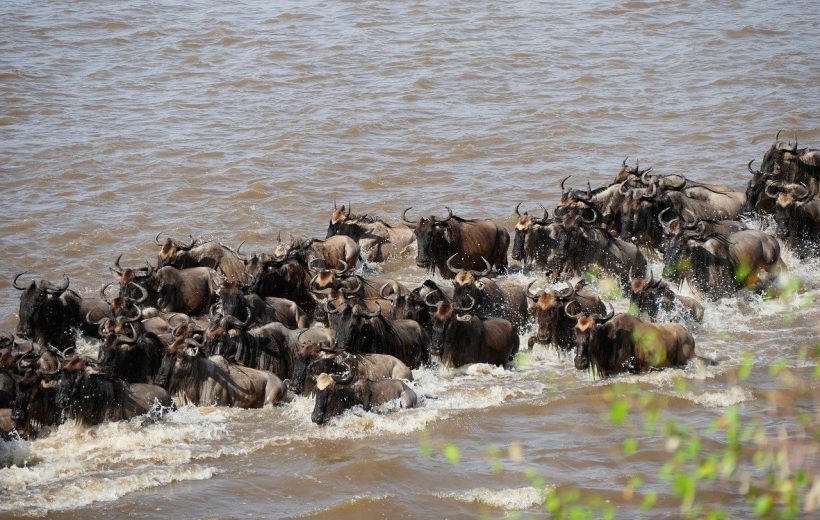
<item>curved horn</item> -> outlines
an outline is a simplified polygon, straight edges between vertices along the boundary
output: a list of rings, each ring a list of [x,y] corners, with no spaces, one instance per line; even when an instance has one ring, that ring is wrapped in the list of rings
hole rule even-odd
[[[567,287],[568,288],[558,293],[557,294],[558,297],[563,299],[572,297],[575,293],[575,289],[573,285],[568,281],[565,281]]]
[[[64,291],[69,287],[70,281],[67,275],[65,273],[63,276],[63,280],[62,285],[58,286],[48,281],[44,282],[44,286],[47,290],[55,292],[60,292]]]
[[[438,291],[440,290],[434,290],[430,292],[424,297],[424,302],[427,306],[432,307],[437,307],[438,303],[442,303],[440,301],[436,303],[431,303],[430,301],[430,297],[435,294],[440,292]]]
[[[348,271],[349,267],[347,263],[343,260],[339,259],[341,260],[337,260],[342,264],[343,264],[343,268],[340,270],[334,269],[330,270],[337,274],[342,274]]]
[[[530,298],[534,300],[538,300],[540,298],[540,294],[533,294],[531,291],[531,287],[535,284],[537,280],[533,280],[533,281],[529,283],[526,289],[526,295]]]
[[[114,268],[110,268],[112,271],[119,275],[123,275],[123,269],[120,265],[121,258],[124,254],[120,254],[116,259],[114,263]]]
[[[132,305],[136,310],[136,314],[132,317],[129,317],[124,320],[127,322],[135,322],[141,320],[143,315],[142,309],[135,304],[133,302]]]
[[[659,213],[657,218],[663,229],[666,229],[671,223],[676,218],[669,219],[668,221],[664,221],[663,216],[666,212],[672,209],[671,206],[666,208]]]
[[[398,284],[395,280],[390,280],[381,286],[379,293],[380,296],[385,299],[394,299],[398,297],[399,289]],[[385,293],[385,289],[389,287],[392,289],[392,293],[387,295]],[[394,298],[390,298],[391,295]]]
[[[244,321],[239,321],[239,319],[234,316],[230,315],[225,315],[224,318],[227,322],[236,327],[242,329],[247,329],[251,323],[252,319],[252,314],[249,307],[245,306],[246,317]]]
[[[318,258],[311,260],[308,265],[308,270],[314,272],[323,270],[325,266],[325,262],[324,259]],[[321,265],[313,265],[317,263],[317,262],[321,262]]]
[[[138,305],[144,303],[148,297],[148,293],[146,289],[140,285],[135,283],[136,282],[132,282],[128,285],[131,285],[135,287],[140,291],[141,295],[138,299],[131,299],[134,303]]]
[[[456,257],[459,253],[456,253],[452,255],[446,260],[446,265],[449,270],[454,273],[461,271],[461,269],[454,267],[451,263],[452,259]]]
[[[777,133],[775,138],[775,142],[776,144],[779,140],[779,136],[782,131],[782,129],[780,129]]]
[[[338,384],[348,384],[356,378],[357,372],[355,364],[351,363],[345,360],[343,364],[348,368],[344,376],[341,375],[331,374],[331,378]]]
[[[565,189],[565,183],[571,176],[572,175],[568,175],[561,180],[560,185],[561,189],[563,194],[565,194],[569,191]]]
[[[812,193],[808,186],[801,181],[797,187],[803,190],[803,195],[794,195],[797,200],[802,202],[805,200],[809,200],[814,197]]]
[[[471,300],[470,306],[466,307],[462,307],[459,305],[454,304],[452,305],[453,309],[457,310],[458,311],[464,311],[468,312],[472,310],[474,307],[476,303],[475,299],[470,295],[468,294],[465,296]]]
[[[345,215],[347,219],[348,218],[350,217],[351,209],[351,203],[349,200]]]
[[[17,283],[18,278],[27,272],[25,271],[16,275],[13,279],[13,284],[12,284],[14,288],[21,291],[26,289],[26,286],[18,286]]]
[[[688,208],[684,208],[682,212],[683,222],[686,225],[693,225],[697,223],[698,219],[694,212]],[[691,220],[687,218],[687,214],[692,216]]]
[[[750,160],[747,166],[748,169],[750,173],[755,174],[756,172],[752,169],[752,165],[754,161],[754,159],[753,159],[751,160]]]
[[[543,209],[544,213],[542,218],[540,221],[541,224],[546,224],[549,219],[549,213],[547,209],[541,204],[539,202],[539,206]]]
[[[614,308],[611,303],[607,302],[604,304],[609,306],[609,310],[607,314],[603,315],[594,314],[594,318],[597,320],[604,321],[606,321],[610,319],[614,316]]]
[[[414,221],[411,221],[406,218],[406,212],[413,208],[411,207],[407,207],[402,213],[401,219],[402,217],[402,219],[405,223],[414,225],[418,224],[418,220]]]
[[[567,302],[564,307],[564,311],[567,316],[572,319],[577,320],[581,314],[581,310],[574,314],[570,312],[570,306],[574,304],[578,305],[580,308],[580,303],[579,305],[577,301],[574,300],[570,300],[572,301]]]
[[[567,207],[565,206],[557,206],[553,212],[554,216],[557,217],[561,217],[565,216],[568,212],[569,211]]]
[[[341,312],[343,307],[348,304],[345,301],[337,306],[335,305],[331,308],[331,301],[327,299],[324,303],[324,308],[327,314],[337,314]]]
[[[353,309],[353,315],[359,315],[368,317],[373,318],[381,315],[382,310],[381,306],[379,302],[375,302],[377,307],[377,311],[369,311],[366,305],[356,304]]]
[[[485,265],[485,270],[481,271],[470,271],[474,276],[481,277],[486,277],[490,272],[492,268],[492,266],[488,260],[484,257],[483,256],[481,257]]]
[[[111,307],[111,303],[107,297],[106,291],[112,284],[113,286],[113,282],[109,282],[102,287],[99,292],[101,298]]]
[[[627,164],[628,156],[626,156],[622,163],[622,167],[625,169],[627,168]]]
[[[521,215],[519,211],[519,210],[521,203],[520,201],[515,207],[514,211],[516,215],[520,217]]]
[[[446,219],[438,221],[438,223],[445,223],[452,219],[453,215],[453,213],[451,209],[449,207],[445,206],[448,212],[448,216]]]
[[[109,319],[109,317],[105,316],[101,319],[97,321],[92,321],[91,316],[94,310],[92,310],[94,309],[90,310],[86,313],[85,318],[86,323],[100,326],[101,325]]]
[[[583,213],[579,214],[582,221],[588,224],[592,224],[599,220],[600,216],[600,215],[597,209],[591,206],[590,207],[585,209],[593,212],[593,217],[590,219],[584,218]]]
[[[642,200],[654,200],[657,194],[658,188],[659,183],[654,182],[650,184],[650,191],[644,193],[640,196]]]
[[[764,191],[767,196],[771,198],[777,198],[779,192],[773,192],[775,193],[770,192],[770,188],[775,187],[773,188],[778,188],[778,186],[773,182],[767,184]]]
[[[355,278],[357,282],[357,284],[355,288],[349,289],[344,287],[340,287],[339,290],[344,294],[355,294],[359,292],[361,290],[362,286],[362,281],[360,277],[356,276]]]

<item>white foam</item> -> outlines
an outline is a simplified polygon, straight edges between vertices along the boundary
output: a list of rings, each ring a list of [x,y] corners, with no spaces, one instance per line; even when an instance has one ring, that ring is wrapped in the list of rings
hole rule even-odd
[[[433,495],[440,498],[452,499],[468,503],[480,503],[494,508],[512,511],[530,509],[543,503],[544,497],[544,492],[534,487],[522,487],[524,488],[500,489],[477,488],[455,492],[435,493]]]

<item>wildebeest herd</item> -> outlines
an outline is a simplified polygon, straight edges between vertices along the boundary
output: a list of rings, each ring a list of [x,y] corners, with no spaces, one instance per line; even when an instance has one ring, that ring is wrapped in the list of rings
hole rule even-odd
[[[820,257],[820,152],[779,140],[779,132],[757,171],[747,166],[752,175],[744,193],[724,185],[695,182],[680,174],[659,175],[624,160],[615,180],[603,187],[569,188],[562,179],[560,202],[551,213],[543,206],[533,215],[517,206],[511,258],[522,266],[509,267],[510,233],[492,220],[463,219],[447,208],[447,217],[413,217],[412,207],[401,212],[402,228],[370,216],[352,214],[350,206],[334,206],[325,239],[278,241],[268,252],[245,253],[214,241],[155,239],[159,249],[156,260],[125,266],[120,255],[110,268],[113,278],[93,298],[72,291],[67,275],[60,283],[14,275],[13,286],[21,292],[17,331],[0,335],[0,427],[6,437],[14,431],[27,438],[69,419],[88,425],[129,418],[178,403],[254,408],[279,403],[289,393],[316,397],[311,419],[319,425],[352,406],[374,407],[398,398],[404,408],[418,405],[411,369],[438,363],[448,368],[483,362],[508,367],[519,349],[520,336],[534,324],[535,332],[526,345],[540,344],[573,353],[575,367],[602,376],[684,365],[697,354],[691,328],[703,318],[704,308],[696,299],[674,293],[684,279],[699,298],[716,299],[740,292],[776,291],[776,277],[784,268],[780,247],[790,248],[797,258]],[[409,253],[415,241],[416,266],[437,275],[412,288],[388,276],[372,277],[355,273],[360,262],[377,263]],[[588,283],[607,279],[631,299],[630,313],[617,314]],[[543,274],[552,285],[520,284],[506,275],[512,269]],[[77,350],[78,334],[98,341],[96,356],[85,356]],[[743,223],[773,216],[776,237]],[[663,273],[651,273],[646,257],[664,259]]]

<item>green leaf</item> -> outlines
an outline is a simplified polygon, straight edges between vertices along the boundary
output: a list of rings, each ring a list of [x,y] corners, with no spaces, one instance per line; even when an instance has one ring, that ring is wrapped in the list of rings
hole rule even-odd
[[[623,443],[622,450],[625,455],[629,456],[635,453],[638,447],[638,441],[634,438],[631,437],[626,439]]]
[[[650,509],[655,503],[658,495],[656,491],[651,491],[646,494],[641,504],[641,509],[645,511]]]
[[[740,366],[738,369],[737,374],[738,379],[742,381],[748,378],[751,372],[752,368],[754,364],[754,359],[751,353],[744,351]]]
[[[762,516],[766,514],[771,508],[773,504],[773,500],[772,496],[768,494],[765,494],[757,498],[755,502],[755,515]]]
[[[457,464],[460,460],[460,455],[458,447],[456,445],[451,443],[448,443],[443,446],[442,453],[447,460],[453,464]]]
[[[619,399],[612,404],[610,411],[610,418],[612,422],[616,425],[620,426],[624,421],[628,414],[629,410],[629,406],[628,402],[624,399]]]

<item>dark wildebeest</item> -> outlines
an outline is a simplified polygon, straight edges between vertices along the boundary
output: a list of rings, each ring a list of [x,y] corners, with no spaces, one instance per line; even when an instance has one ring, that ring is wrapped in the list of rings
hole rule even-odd
[[[817,197],[817,191],[812,192],[805,184],[772,184],[766,188],[766,195],[775,201],[774,215],[777,226],[777,234],[787,247],[793,251],[797,257],[802,259],[820,256],[820,201]]]
[[[14,356],[10,351],[5,351],[0,356],[0,408],[11,408],[16,396],[17,381],[20,375],[15,371],[14,367],[15,363]]]
[[[221,356],[208,357],[194,344],[194,348],[187,348],[192,340],[180,337],[167,351],[157,378],[157,384],[167,389],[172,396],[178,396],[185,402],[189,402],[195,405],[216,406],[230,406],[242,408],[259,408],[277,403],[285,396],[287,389],[284,383],[273,373],[240,366],[230,363]]]
[[[473,363],[484,363],[505,366],[510,364],[519,347],[519,338],[513,326],[508,320],[497,318],[482,320],[469,313],[475,304],[473,300],[469,306],[463,308],[455,303],[438,302],[433,308],[434,316],[433,332],[431,337],[430,350],[432,355],[440,357],[442,364],[446,367],[458,367]]]
[[[12,286],[21,291],[19,311],[19,320],[16,333],[20,336],[44,345],[51,345],[63,350],[75,347],[77,330],[84,324],[83,299],[68,288],[70,282],[68,277],[64,276],[63,283],[59,285],[43,280],[37,282],[33,280],[26,286],[18,285],[17,280],[23,273],[15,275]]]
[[[409,367],[393,356],[382,354],[351,354],[347,352],[330,349],[323,349],[313,341],[304,341],[297,355],[297,368],[290,386],[295,394],[312,395],[315,391],[315,380],[320,373],[339,374],[354,370],[357,377],[373,381],[388,378],[396,379],[413,380],[412,372]]]
[[[11,417],[19,434],[23,437],[30,438],[36,437],[43,429],[60,423],[62,414],[56,403],[57,388],[59,380],[60,367],[50,373],[40,373],[36,370],[28,369],[18,383],[14,402],[11,413]]]
[[[447,267],[447,259],[457,253],[464,269],[483,269],[485,257],[499,274],[507,271],[507,252],[510,241],[509,233],[490,220],[467,220],[454,216],[448,207],[448,218],[439,220],[432,216],[428,219],[423,217],[417,221],[410,221],[406,219],[407,207],[402,215],[402,219],[413,228],[418,244],[416,262],[417,266],[430,269],[434,273],[437,269],[444,278],[453,278],[456,274]]]
[[[518,218],[516,225],[511,255],[513,259],[521,262],[525,269],[531,264],[544,268],[550,268],[550,261],[554,260],[554,253],[557,247],[558,225],[549,216],[545,208],[543,218],[539,219],[530,216],[526,211],[523,215],[519,213],[519,206],[516,206],[515,211]]]
[[[804,148],[799,148],[796,136],[794,144],[779,141],[779,131],[774,143],[764,155],[761,166],[761,171],[775,174],[775,179],[790,183],[804,183],[812,191],[820,188],[820,150]]]
[[[631,281],[629,296],[633,314],[646,313],[653,321],[657,321],[661,313],[665,314],[668,320],[673,320],[677,318],[687,318],[699,322],[703,320],[704,308],[697,300],[686,296],[675,294],[666,282],[661,279],[655,280],[651,271],[649,280],[642,278],[635,278]]]
[[[394,356],[411,368],[417,368],[428,360],[427,335],[416,321],[408,320],[389,320],[382,316],[380,307],[375,311],[370,311],[362,301],[349,300],[337,307],[326,304],[331,326],[336,332],[335,345],[338,349],[360,354],[368,353],[387,354]]]
[[[316,303],[310,289],[311,274],[309,270],[307,254],[303,251],[289,251],[270,258],[252,257],[249,262],[248,271],[254,278],[251,291],[262,297],[278,297],[287,299],[292,301],[311,318],[314,314]]]
[[[385,404],[390,401],[400,399],[402,408],[414,408],[417,404],[417,397],[414,391],[401,380],[393,379],[381,379],[377,381],[372,381],[362,378],[350,383],[353,378],[352,374],[344,377],[323,373],[317,378],[315,404],[311,419],[314,423],[321,425],[334,416],[342,414],[345,410],[359,405],[366,411]]]
[[[739,289],[747,288],[753,291],[763,290],[784,267],[780,257],[780,246],[775,238],[758,230],[745,229],[727,234],[716,233],[711,235],[703,235],[698,232],[673,227],[669,225],[665,230],[664,275],[679,283],[685,278],[692,288],[708,298],[715,299],[734,294]]]
[[[221,271],[225,276],[227,280],[240,282],[246,279],[245,263],[235,251],[215,241],[198,244],[196,239],[191,236],[191,241],[188,245],[167,237],[165,244],[159,242],[160,233],[155,238],[156,243],[162,247],[158,255],[157,268],[172,266],[180,270],[195,267],[206,267]]]
[[[535,282],[534,281],[527,287],[527,296],[532,300],[531,313],[535,316],[537,327],[537,334],[528,338],[528,346],[531,350],[536,342],[545,345],[551,344],[563,350],[572,350],[575,345],[575,337],[574,330],[575,320],[569,317],[565,309],[572,304],[583,312],[592,313],[602,313],[607,310],[597,294],[583,288],[575,288],[567,281],[567,288],[561,291],[543,290],[533,294],[530,289]]]
[[[221,311],[226,317],[231,316],[242,321],[247,321],[251,324],[262,325],[273,322],[279,322],[292,329],[301,328],[307,328],[309,324],[309,319],[301,309],[292,301],[283,298],[271,297],[263,298],[255,293],[245,293],[236,282],[224,281],[216,292],[221,301]]]
[[[95,367],[89,366],[80,358],[72,358],[62,369],[57,396],[57,403],[67,419],[74,419],[87,426],[92,426],[108,421],[128,420],[149,413],[156,404],[166,408],[173,406],[169,393],[157,385],[138,383],[131,384],[124,381],[96,371]]]
[[[591,266],[596,266],[616,278],[622,287],[627,287],[629,283],[629,272],[646,273],[647,261],[636,245],[610,236],[607,232],[593,225],[598,219],[597,210],[592,209],[593,218],[586,218],[581,215],[568,215],[562,223],[556,257],[563,265],[563,271],[573,274],[582,275]]]
[[[284,342],[278,324],[270,324],[250,329],[244,327],[232,325],[225,318],[215,320],[206,332],[203,348],[208,354],[221,356],[227,360],[249,368],[271,372],[282,380],[292,379],[295,363],[295,349],[290,348],[289,344]]]
[[[682,366],[695,356],[695,342],[691,334],[682,325],[675,323],[654,324],[644,322],[635,316],[624,314],[614,315],[611,309],[607,315],[594,315],[578,314],[575,328],[576,336],[576,353],[574,364],[578,370],[592,370],[598,377],[606,377],[623,372],[642,373],[654,368]]]
[[[345,211],[345,205],[337,209],[334,203],[334,209],[329,224],[326,239],[336,235],[346,235],[357,241],[367,260],[373,262],[382,262],[387,259],[397,257],[402,254],[415,239],[413,231],[405,228],[395,228],[382,220],[367,215],[351,216],[349,208]]]
[[[456,254],[447,259],[447,268],[458,273],[453,280],[454,291],[452,301],[460,306],[469,305],[469,299],[476,303],[471,312],[480,319],[484,319],[493,317],[508,319],[520,334],[527,325],[528,318],[526,294],[524,289],[509,282],[501,283],[486,277],[492,268],[485,259],[486,268],[484,271],[460,270],[453,266],[451,262]]]
[[[146,330],[138,318],[124,324],[116,323],[109,330],[99,348],[99,368],[105,371],[110,376],[121,379],[128,383],[152,383],[159,369],[164,353],[165,345],[161,339],[153,333]]]

